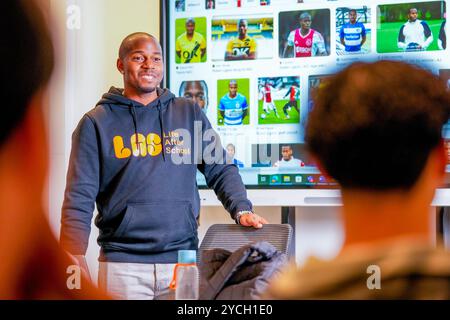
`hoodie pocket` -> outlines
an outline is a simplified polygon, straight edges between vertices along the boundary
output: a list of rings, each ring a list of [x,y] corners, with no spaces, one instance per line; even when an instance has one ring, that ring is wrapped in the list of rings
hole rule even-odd
[[[130,245],[134,251],[152,251],[156,252],[172,250],[180,247],[180,245],[193,241],[197,233],[197,226],[191,204],[187,201],[170,201],[159,203],[129,203],[122,221],[114,234],[114,242],[125,243]]]

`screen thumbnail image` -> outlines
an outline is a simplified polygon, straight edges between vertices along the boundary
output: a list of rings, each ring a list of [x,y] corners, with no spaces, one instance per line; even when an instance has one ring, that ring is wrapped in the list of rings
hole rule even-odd
[[[223,9],[242,8],[260,6],[266,6],[270,5],[273,0],[220,0],[221,1],[217,0],[217,4],[216,8],[219,9]]]
[[[283,169],[285,168],[294,169],[299,169],[308,166],[314,166],[309,156],[308,156],[305,144],[299,143],[277,143],[275,144],[256,144],[252,145],[252,167],[271,167]]]
[[[216,6],[215,1],[216,0],[205,0],[205,9],[215,9]]]
[[[330,9],[316,9],[318,10],[297,11],[279,12],[279,58],[293,58],[321,56],[326,56],[330,54]]]
[[[445,23],[445,19],[446,5],[444,1],[434,1],[430,2],[415,2],[400,4],[378,5],[379,23],[377,30],[377,50],[379,53],[400,52],[433,51],[442,49],[442,39],[446,43],[445,33],[440,32],[441,28]]]
[[[312,110],[314,106],[314,98],[315,94],[319,89],[323,87],[324,83],[325,80],[331,76],[332,75],[313,75],[308,77],[308,102],[307,111],[306,115],[308,115]],[[306,125],[307,116],[303,118],[301,123],[303,127]]]
[[[184,97],[193,100],[201,108],[203,112],[207,113],[208,105],[209,101],[208,94],[208,88],[207,83],[203,80],[190,80],[186,81],[183,81],[180,86],[179,91],[179,97]]]
[[[299,123],[300,119],[300,81],[299,77],[266,77],[258,79],[258,124],[278,124]]]
[[[226,152],[226,163],[229,164],[235,164],[238,168],[242,168],[244,167],[244,163],[240,160],[239,160],[241,156],[244,152],[237,147],[235,141],[232,142],[224,143],[225,148]]]
[[[176,53],[175,58],[176,63],[184,63],[182,64],[205,62],[207,58],[206,49],[207,45],[206,38],[206,17],[197,17],[193,18],[177,19],[175,23],[175,38],[176,36],[175,49]]]
[[[242,79],[230,79],[218,80],[217,85],[217,89],[218,105],[217,109],[218,113],[217,117],[219,126],[226,125],[226,126],[239,125],[248,125],[250,122],[250,111],[249,88],[250,87],[248,78]]]
[[[185,10],[185,0],[175,0],[175,11],[178,12],[184,12]]]
[[[252,17],[250,16],[238,18],[234,17],[214,17],[212,21],[212,28],[211,32],[213,45],[212,46],[212,60],[217,61],[249,60],[260,59],[270,59],[273,55],[273,17]]]
[[[344,7],[336,9],[336,51],[337,55],[350,54],[362,54],[370,52],[371,40],[371,10],[366,6],[355,6],[353,7]]]

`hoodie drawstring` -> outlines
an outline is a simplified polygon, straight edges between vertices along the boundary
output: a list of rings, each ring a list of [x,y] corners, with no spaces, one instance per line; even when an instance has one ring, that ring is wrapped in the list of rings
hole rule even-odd
[[[162,146],[163,149],[162,152],[163,161],[165,162],[166,161],[165,157],[164,148],[164,128],[161,111],[161,102],[159,99],[158,101],[157,107],[158,111],[158,115],[160,127],[160,134]],[[136,112],[134,104],[130,104],[130,108],[133,120],[135,131],[135,140],[139,154],[140,154],[141,150],[140,149],[140,145],[138,137],[138,128]]]
[[[138,137],[138,132],[137,119],[136,114],[135,107],[132,103],[131,105],[131,112],[132,114],[135,131],[135,139],[136,145],[138,149],[139,155],[141,151],[140,149],[140,145]]]
[[[164,146],[164,130],[162,118],[161,111],[161,102],[162,101],[158,100],[158,105],[157,105],[159,121],[160,125],[160,134],[162,146],[163,147],[162,154],[163,159],[164,163],[166,161],[165,157]]]

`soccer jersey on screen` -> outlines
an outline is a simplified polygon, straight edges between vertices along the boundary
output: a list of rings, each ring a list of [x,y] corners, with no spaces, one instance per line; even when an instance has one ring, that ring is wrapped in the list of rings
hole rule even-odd
[[[318,53],[322,54],[326,52],[324,40],[321,34],[313,29],[310,29],[308,33],[304,37],[301,33],[299,28],[295,30],[290,32],[288,39],[288,45],[294,47],[295,57],[307,57],[314,56]]]
[[[297,87],[295,86],[291,86],[288,90],[288,91],[284,97],[286,97],[288,94],[290,98],[290,101],[296,101],[294,100],[298,99],[299,93],[299,91]]]
[[[272,96],[271,94],[273,87],[269,85],[265,85],[262,90],[263,95],[264,99],[264,101],[268,103],[272,102]]]
[[[176,43],[176,52],[181,51],[181,63],[196,63],[201,62],[201,49],[206,49],[206,42],[204,38],[200,33],[194,32],[193,36],[191,40],[188,39],[186,33],[184,33],[177,38]]]
[[[227,94],[221,98],[219,108],[220,111],[224,112],[224,125],[241,125],[243,121],[243,117],[244,111],[248,108],[247,101],[246,97],[241,94],[237,93],[237,94],[233,99]]]
[[[399,48],[407,50],[415,50],[418,49],[413,46],[415,45],[420,45],[422,50],[426,50],[433,40],[433,36],[430,28],[426,22],[425,22],[418,19],[413,22],[406,22],[401,28],[399,32],[398,39],[398,44]]]
[[[340,38],[343,38],[345,43],[345,51],[350,52],[361,51],[361,44],[362,40],[366,35],[366,30],[363,23],[359,22],[354,23],[356,24],[347,23],[342,26],[340,30]]]
[[[243,56],[245,53],[247,56],[251,53],[254,53],[256,50],[256,41],[248,36],[247,36],[242,40],[238,38],[233,39],[228,42],[226,51],[232,55],[232,56],[237,57]]]

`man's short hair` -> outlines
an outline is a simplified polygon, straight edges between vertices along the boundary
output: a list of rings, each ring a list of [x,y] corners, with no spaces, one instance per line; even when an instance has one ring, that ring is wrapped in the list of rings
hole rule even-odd
[[[237,24],[239,27],[241,23],[243,23],[247,26],[248,26],[248,22],[247,19],[239,19]]]
[[[354,12],[356,15],[357,13],[356,9],[351,9],[350,8],[349,13]]]
[[[324,85],[316,91],[314,107],[308,118],[305,139],[310,152],[317,158],[329,175],[346,188],[376,190],[401,189],[410,189],[418,179],[422,172],[431,151],[442,142],[441,134],[442,126],[448,121],[450,113],[450,95],[445,85],[440,79],[424,69],[401,62],[381,61],[374,63],[356,63],[325,81]]]
[[[186,25],[189,23],[191,23],[195,25],[195,19],[193,18],[187,18],[185,22],[185,26]]]
[[[229,86],[232,85],[237,85],[237,81],[233,79],[234,80],[230,80],[229,82]]]
[[[119,57],[122,61],[125,58],[133,47],[133,43],[130,41],[132,38],[140,36],[145,37],[152,39],[159,45],[158,39],[152,35],[148,33],[144,32],[136,32],[128,35],[123,39],[119,48]]]
[[[308,12],[304,12],[300,14],[299,19],[300,20],[304,20],[302,19],[309,18],[311,20],[312,17],[311,16]]]
[[[2,97],[3,113],[0,119],[0,146],[6,140],[13,130],[22,120],[28,108],[30,101],[37,91],[49,81],[54,65],[54,55],[51,37],[42,14],[34,2],[25,0],[5,0],[2,4],[0,27],[3,31],[2,38],[3,43],[0,52],[0,60],[2,64],[0,96]]]

